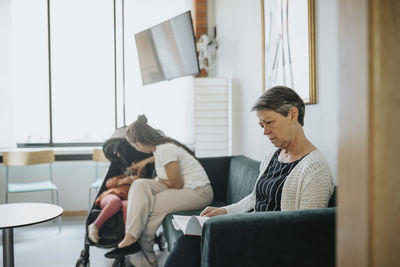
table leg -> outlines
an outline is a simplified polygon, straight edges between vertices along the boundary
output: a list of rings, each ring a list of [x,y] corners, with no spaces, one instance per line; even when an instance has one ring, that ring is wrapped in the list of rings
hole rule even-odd
[[[14,246],[13,235],[13,228],[4,228],[3,230],[2,228],[3,240],[3,267],[14,267],[14,249],[13,244]]]

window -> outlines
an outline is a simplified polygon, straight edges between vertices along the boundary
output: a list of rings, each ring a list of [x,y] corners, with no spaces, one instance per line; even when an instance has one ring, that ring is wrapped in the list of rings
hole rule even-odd
[[[114,52],[113,1],[86,0],[70,0],[66,1],[51,1],[51,52],[52,64],[51,68],[52,76],[52,111],[53,143],[87,143],[103,141],[111,135],[115,126],[115,118],[114,83]]]
[[[192,0],[155,1],[93,0],[11,0],[12,85],[13,89],[12,95],[13,136],[19,146],[45,145],[43,146],[100,144],[110,137],[115,129],[136,120],[138,114],[146,114],[151,125],[162,130],[168,135],[187,144],[194,143],[193,77],[184,77],[148,86],[143,86],[139,69],[134,34],[139,31],[191,9]]]
[[[12,22],[13,72],[15,131],[17,143],[29,144],[88,143],[100,143],[110,137],[115,127],[114,42],[114,12],[112,1],[81,0],[55,1],[50,1],[50,52],[48,42],[47,0],[13,0],[12,5]]]
[[[13,75],[12,84],[14,89],[13,94],[14,103],[13,108],[15,133],[17,142],[28,143],[48,143],[50,138],[49,109],[48,72],[47,20],[46,1],[14,0],[11,4],[11,22],[12,28],[11,32],[12,64]]]

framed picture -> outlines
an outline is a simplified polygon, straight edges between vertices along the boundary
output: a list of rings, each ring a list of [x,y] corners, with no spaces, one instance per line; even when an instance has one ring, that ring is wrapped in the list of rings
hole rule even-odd
[[[306,104],[316,104],[316,84],[315,61],[315,0],[261,0],[262,38],[262,87],[263,91],[277,85],[283,85],[294,89],[302,98]]]

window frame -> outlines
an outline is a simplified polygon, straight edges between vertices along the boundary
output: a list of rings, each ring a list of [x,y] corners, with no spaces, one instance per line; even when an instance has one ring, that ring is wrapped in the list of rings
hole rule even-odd
[[[47,0],[47,40],[48,62],[48,82],[49,104],[49,143],[17,143],[17,148],[28,148],[51,147],[95,147],[102,146],[103,142],[85,142],[79,143],[75,142],[67,143],[53,143],[53,115],[52,84],[52,56],[51,51],[52,47],[51,42],[51,10],[50,0]],[[118,99],[118,80],[117,43],[117,5],[116,0],[113,0],[113,12],[114,60],[114,129],[118,129],[118,110],[119,106]],[[122,48],[121,46],[122,60],[121,70],[122,72],[122,97],[123,95],[122,104],[122,115],[123,125],[126,125],[125,94],[125,26],[125,9],[124,0],[121,0],[121,8],[120,12],[121,16],[121,28],[122,32],[121,36]]]

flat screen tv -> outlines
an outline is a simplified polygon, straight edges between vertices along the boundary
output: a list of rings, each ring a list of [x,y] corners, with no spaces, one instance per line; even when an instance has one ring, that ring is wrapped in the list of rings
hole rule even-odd
[[[144,85],[188,75],[195,75],[199,73],[199,65],[196,50],[196,45],[191,15],[190,11],[186,12],[168,20],[136,34],[135,37],[142,79]]]

